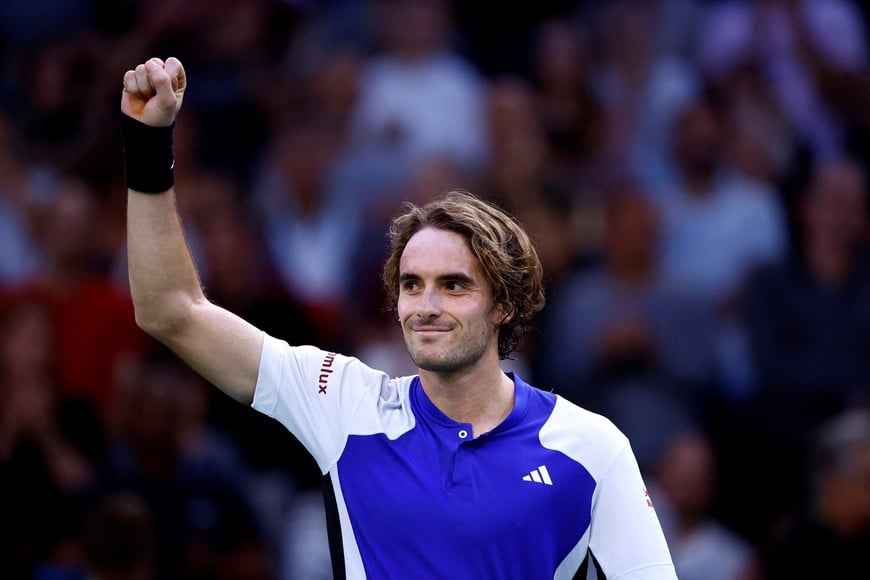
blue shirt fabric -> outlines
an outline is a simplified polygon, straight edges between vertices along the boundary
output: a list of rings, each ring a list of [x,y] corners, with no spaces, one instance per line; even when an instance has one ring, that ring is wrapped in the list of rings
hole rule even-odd
[[[266,336],[253,407],[281,421],[310,450],[328,481],[328,498],[334,501],[333,520],[340,541],[332,544],[334,569],[350,578],[573,578],[591,551],[606,578],[675,578],[670,556],[627,440],[609,421],[528,384],[515,375],[515,405],[509,415],[493,430],[475,437],[470,424],[459,423],[444,415],[428,398],[417,376],[390,378],[354,359],[308,347],[295,347]]]

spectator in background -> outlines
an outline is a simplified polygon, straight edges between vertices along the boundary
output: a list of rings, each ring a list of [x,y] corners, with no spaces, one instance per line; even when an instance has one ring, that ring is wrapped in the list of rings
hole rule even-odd
[[[59,396],[54,374],[55,358],[51,323],[47,311],[37,303],[23,301],[6,305],[0,316],[0,515],[0,533],[4,539],[0,544],[0,554],[6,575],[18,578],[32,577],[38,565],[50,561],[55,550],[71,537],[80,514],[74,501],[93,481],[93,458],[86,453],[93,445],[88,436],[95,422],[93,415],[66,403]]]
[[[147,336],[136,328],[130,297],[124,289],[118,287],[100,264],[101,256],[96,255],[95,250],[101,222],[94,192],[83,182],[71,177],[62,177],[54,186],[38,227],[38,243],[44,257],[44,267],[25,283],[6,292],[10,299],[25,297],[44,305],[50,317],[55,343],[55,368],[60,398],[65,400],[80,399],[87,401],[105,418],[112,401],[115,382],[123,371],[124,365],[140,355],[146,344]]]
[[[667,136],[671,134],[679,112],[697,95],[699,82],[693,68],[677,54],[667,54],[661,50],[656,28],[650,25],[651,14],[645,10],[645,1],[608,3],[604,11],[600,36],[604,56],[595,73],[595,89],[602,105],[608,139],[607,146],[630,177],[640,179],[654,185],[667,178],[671,171],[667,158]]]
[[[22,282],[35,274],[41,265],[39,253],[34,237],[33,226],[34,213],[38,205],[41,182],[46,181],[44,171],[33,170],[23,158],[21,149],[23,145],[15,132],[13,122],[0,112],[0,249],[0,284],[11,286]]]
[[[711,100],[699,99],[688,105],[680,114],[673,136],[671,150],[677,171],[675,178],[654,192],[661,209],[663,218],[662,271],[666,279],[707,301],[714,310],[726,309],[738,297],[749,273],[755,268],[780,256],[786,250],[787,238],[785,215],[776,193],[768,183],[747,180],[735,174],[725,163],[722,121]]]
[[[672,138],[670,152],[675,174],[653,191],[663,218],[661,267],[664,278],[707,304],[716,319],[714,342],[719,366],[718,380],[723,393],[729,399],[744,400],[751,395],[756,385],[741,313],[744,283],[753,269],[772,261],[785,251],[788,241],[784,208],[772,184],[757,180],[731,165],[728,157],[721,110],[712,95],[708,94],[691,102],[680,114]]]
[[[263,225],[264,238],[269,257],[289,294],[301,304],[311,322],[310,327],[317,333],[316,340],[335,347],[349,282],[346,272],[350,271],[352,254],[357,243],[361,224],[361,202],[343,198],[335,187],[332,178],[341,142],[335,126],[316,119],[298,119],[293,123],[284,125],[278,130],[256,174],[252,194],[255,215]]]
[[[578,253],[577,244],[572,236],[571,225],[575,208],[572,193],[563,176],[558,175],[554,165],[554,152],[544,130],[536,105],[536,94],[528,83],[518,78],[503,78],[491,81],[487,109],[488,130],[492,149],[491,159],[477,189],[487,198],[505,208],[519,219],[536,242],[536,249],[552,284],[563,277],[572,265]]]
[[[687,425],[699,418],[705,387],[711,384],[714,370],[709,311],[693,297],[662,278],[658,266],[659,221],[655,208],[637,189],[627,188],[610,196],[606,216],[606,246],[602,263],[575,274],[554,290],[549,315],[545,322],[541,349],[536,368],[543,384],[557,388],[563,395],[579,404],[607,412],[617,425],[628,432],[642,467],[649,468],[673,430]]]
[[[92,113],[89,106],[93,96],[89,89],[97,71],[82,42],[59,43],[55,42],[26,57],[21,66],[28,71],[20,77],[23,104],[17,118],[24,136],[28,140],[30,161],[58,168],[67,168],[84,153],[89,143],[86,135]]]
[[[528,156],[545,165],[537,172],[545,174],[549,203],[545,204],[561,215],[561,224],[541,228],[543,235],[539,240],[551,246],[550,257],[562,256],[561,263],[550,266],[548,271],[557,273],[552,283],[557,283],[565,269],[601,250],[601,218],[606,192],[625,178],[626,167],[619,153],[609,146],[606,120],[600,96],[595,91],[596,56],[589,26],[564,17],[545,21],[533,30],[531,85],[537,122],[546,139],[547,155]],[[528,165],[521,159],[523,147],[511,146],[516,153],[507,159],[499,149],[505,149],[497,132],[493,131],[492,145],[494,149],[491,173],[508,164]],[[510,130],[518,111],[503,110],[501,123]],[[514,137],[524,139],[535,145],[540,136],[519,134]],[[560,237],[567,238],[570,247],[551,247]],[[495,115],[497,97],[493,95],[491,109]]]
[[[422,156],[445,155],[467,172],[477,170],[488,156],[484,115],[484,84],[475,69],[451,49],[452,33],[449,4],[444,0],[381,0],[376,2],[378,31],[382,42],[381,53],[369,60],[362,73],[359,96],[352,120],[352,146],[354,151],[369,158],[385,157],[390,163],[405,166]]]
[[[779,187],[799,158],[794,130],[785,116],[756,62],[747,62],[720,78],[713,79],[711,85],[721,107],[721,116],[723,124],[723,152],[728,167],[741,178],[751,183],[761,183]]]
[[[264,249],[261,232],[256,231],[257,224],[239,199],[212,206],[202,223],[203,261],[207,275],[202,278],[212,300],[284,338],[305,345],[314,341],[312,323],[303,309],[287,292]],[[210,422],[230,433],[243,450],[246,461],[254,471],[254,479],[266,486],[277,479],[292,478],[284,488],[302,487],[307,488],[320,487],[313,462],[302,446],[277,423],[251,410],[235,404],[229,398],[208,396]],[[261,444],[264,440],[271,442],[267,449]]]
[[[799,237],[794,251],[755,272],[747,283],[745,316],[753,364],[757,373],[758,389],[747,405],[727,418],[717,439],[722,446],[724,504],[735,506],[729,512],[744,520],[745,530],[764,531],[797,508],[805,489],[801,475],[803,451],[810,442],[808,436],[820,423],[853,401],[870,397],[870,272],[864,242],[866,231],[866,178],[856,165],[844,160],[817,165],[798,205]],[[769,458],[780,458],[774,465]]]
[[[312,341],[312,330],[301,306],[294,301],[283,285],[275,266],[263,250],[264,239],[257,229],[259,224],[250,214],[250,210],[237,197],[215,202],[206,209],[207,215],[203,216],[201,234],[204,270],[208,273],[202,277],[211,299],[250,320],[255,320],[264,328],[268,328],[275,334],[303,344]]]
[[[861,408],[852,408],[833,417],[823,425],[813,440],[810,459],[811,490],[804,514],[790,525],[783,534],[775,538],[766,558],[767,578],[773,580],[800,578],[851,578],[870,569],[870,412]]]
[[[602,129],[599,106],[592,92],[592,67],[594,62],[584,28],[574,21],[563,18],[544,22],[536,28],[532,53],[532,76],[536,111],[542,128],[554,152],[554,161],[559,165],[572,166],[580,163],[584,157],[593,153],[600,144]],[[493,140],[493,146],[498,146],[498,142]]]
[[[867,256],[867,180],[861,169],[849,161],[832,161],[816,166],[799,207],[800,238],[797,251],[753,275],[748,287],[748,324],[756,365],[763,390],[761,402],[766,410],[774,411],[765,421],[783,435],[797,442],[803,442],[805,432],[853,400],[870,398],[870,263]]]
[[[275,65],[284,42],[288,32],[291,8],[282,2],[255,0],[241,2],[230,0],[216,0],[208,2],[178,2],[174,0],[153,0],[142,4],[141,27],[133,34],[141,34],[152,43],[138,49],[170,52],[183,55],[189,63],[189,70],[203,85],[203,93],[190,97],[200,119],[201,144],[198,159],[208,167],[217,167],[239,179],[247,179],[258,155],[270,134],[262,94],[273,86],[268,70]],[[292,104],[284,102],[285,108],[292,108]]]
[[[710,440],[701,432],[686,432],[673,437],[656,463],[653,482],[650,487],[674,561],[678,577],[682,580],[747,580],[761,578],[759,566],[752,548],[746,541],[718,521],[712,512],[717,490],[717,462],[716,451]]]
[[[207,396],[199,377],[172,359],[165,361],[156,358],[141,362],[118,398],[119,430],[112,434],[107,461],[102,465],[100,485],[102,494],[133,493],[142,497],[152,515],[158,534],[155,547],[156,576],[160,578],[208,578],[235,565],[236,559],[247,555],[251,549],[259,555],[248,572],[255,577],[268,578],[268,554],[260,538],[260,524],[247,493],[248,471],[237,444],[207,422]]]
[[[85,32],[92,26],[97,2],[90,0],[42,0],[20,1],[12,0],[3,3],[0,7],[0,37],[3,41],[4,48],[14,54],[19,55],[27,53],[62,38]]]
[[[796,130],[802,145],[818,160],[836,157],[843,153],[847,117],[860,77],[867,72],[867,34],[857,4],[848,0],[768,0],[763,2],[709,3],[699,39],[698,60],[703,70],[714,76],[723,74],[747,61],[756,61],[789,122]]]
[[[141,498],[133,494],[119,493],[101,499],[86,520],[82,537],[82,546],[84,554],[83,572],[82,576],[96,580],[150,580],[155,577],[155,548],[157,532],[150,509]]]

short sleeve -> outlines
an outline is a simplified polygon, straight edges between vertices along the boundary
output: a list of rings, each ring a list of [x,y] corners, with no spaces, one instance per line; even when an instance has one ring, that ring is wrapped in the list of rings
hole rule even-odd
[[[656,580],[675,579],[676,575],[662,529],[630,446],[626,441],[599,482],[593,505],[589,548],[607,578]]]
[[[322,472],[326,473],[338,459],[345,446],[355,415],[366,400],[371,402],[370,408],[374,409],[383,386],[389,381],[384,373],[371,369],[356,359],[310,346],[290,346],[285,342],[266,335],[261,356],[259,372],[252,407],[282,423],[302,443],[315,459]]]

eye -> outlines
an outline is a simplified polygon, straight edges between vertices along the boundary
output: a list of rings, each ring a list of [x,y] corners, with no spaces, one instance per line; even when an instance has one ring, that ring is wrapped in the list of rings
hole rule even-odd
[[[420,284],[418,280],[412,279],[407,279],[401,282],[401,290],[405,292],[414,292],[420,288]]]
[[[457,292],[465,290],[467,288],[463,282],[456,280],[452,280],[445,283],[445,287],[448,291]]]

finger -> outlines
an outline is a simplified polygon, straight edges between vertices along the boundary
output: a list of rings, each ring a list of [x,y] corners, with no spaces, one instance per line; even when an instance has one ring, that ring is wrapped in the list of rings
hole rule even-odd
[[[176,57],[169,57],[166,62],[164,67],[168,74],[171,80],[173,89],[177,92],[184,92],[187,83],[185,70],[181,62]]]
[[[150,85],[155,89],[156,95],[156,103],[159,109],[167,113],[172,113],[175,107],[177,99],[172,87],[170,76],[164,68],[154,61],[149,61],[146,65],[146,70]]]
[[[145,64],[139,64],[134,71],[135,78],[139,92],[146,98],[150,97],[153,93],[153,89],[149,80]]]
[[[133,70],[129,70],[125,72],[123,79],[124,90],[130,93],[138,93],[138,87],[134,72]]]

